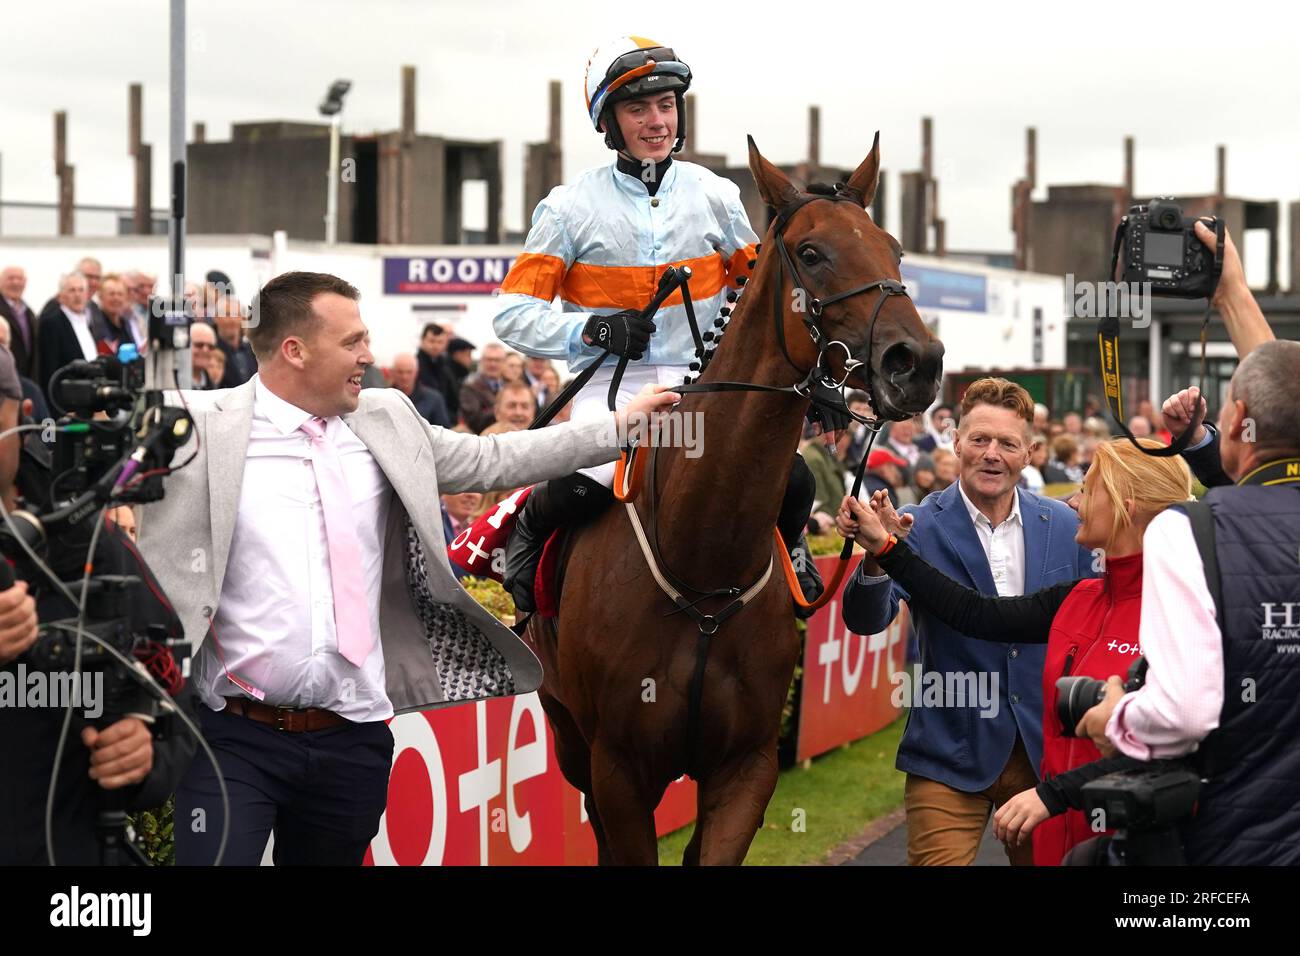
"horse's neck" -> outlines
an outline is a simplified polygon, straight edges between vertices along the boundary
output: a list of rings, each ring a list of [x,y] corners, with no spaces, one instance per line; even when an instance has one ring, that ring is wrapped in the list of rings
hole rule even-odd
[[[739,574],[753,576],[763,569],[799,439],[808,402],[795,396],[755,392],[721,392],[689,395],[679,407],[686,415],[695,416],[698,449],[662,448],[657,466],[658,522],[666,561],[690,583],[704,588],[747,583],[730,579]],[[699,381],[727,381],[786,386],[800,377],[785,359],[777,341],[768,296],[751,280],[717,353]]]

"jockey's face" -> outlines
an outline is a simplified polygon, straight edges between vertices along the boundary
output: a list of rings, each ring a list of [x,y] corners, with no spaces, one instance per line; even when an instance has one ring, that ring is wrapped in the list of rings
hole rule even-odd
[[[635,160],[661,162],[671,154],[677,135],[678,121],[675,92],[666,92],[660,94],[619,102],[614,105],[614,116],[626,145],[626,152]]]

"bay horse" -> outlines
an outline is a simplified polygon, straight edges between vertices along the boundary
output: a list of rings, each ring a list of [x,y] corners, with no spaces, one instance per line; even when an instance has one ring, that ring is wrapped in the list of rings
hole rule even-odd
[[[791,594],[778,572],[710,637],[707,658],[696,658],[702,626],[676,609],[657,584],[635,536],[627,506],[616,503],[591,524],[570,531],[556,620],[531,619],[526,635],[544,665],[540,697],[553,729],[558,763],[567,780],[584,794],[601,864],[657,864],[654,812],[668,784],[686,772],[698,782],[697,820],[683,859],[686,864],[741,864],[776,786],[778,725],[799,652]],[[870,153],[835,194],[802,192],[749,141],[749,167],[764,201],[776,211],[727,332],[698,382],[729,381],[785,386],[824,360],[837,381],[870,392],[876,417],[898,420],[929,408],[940,388],[942,348],[904,294],[887,294],[878,279],[899,293],[901,248],[865,212],[875,193],[879,168],[879,134]],[[649,530],[647,499],[655,495],[663,565],[701,591],[746,585],[780,560],[773,532],[810,399],[792,391],[686,394],[677,411],[702,414],[703,454],[691,459],[682,448],[661,448],[634,507]],[[816,317],[821,333],[841,347],[829,350],[814,343],[795,284],[800,279],[806,292],[833,301]],[[691,686],[698,659],[706,660],[694,728],[689,726]]]

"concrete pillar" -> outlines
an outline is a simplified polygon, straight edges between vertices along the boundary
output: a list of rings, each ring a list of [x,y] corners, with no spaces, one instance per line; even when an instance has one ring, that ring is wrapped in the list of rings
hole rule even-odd
[[[1135,176],[1134,137],[1126,136],[1123,141],[1124,161],[1124,172],[1123,187],[1125,195],[1125,211],[1133,204]]]
[[[133,232],[137,235],[147,235],[152,231],[151,210],[151,147],[143,143],[142,134],[143,129],[142,84],[133,82],[128,89],[128,151],[134,162],[134,175]]]
[[[58,179],[58,235],[72,235],[74,231],[74,205],[75,201],[74,168],[66,163],[67,123],[67,111],[56,111],[54,115],[55,127],[54,158],[55,172]]]
[[[816,106],[809,106],[808,149],[807,160],[811,170],[816,170],[821,166],[820,155],[820,108]]]
[[[401,69],[401,112],[399,194],[398,241],[404,243],[411,242],[412,227],[411,218],[412,196],[414,189],[414,173],[412,157],[416,124],[416,66],[404,64]]]

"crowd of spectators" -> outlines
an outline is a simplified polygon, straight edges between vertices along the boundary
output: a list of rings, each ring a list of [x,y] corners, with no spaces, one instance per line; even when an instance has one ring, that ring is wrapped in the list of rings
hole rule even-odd
[[[138,270],[107,274],[98,260],[87,256],[61,278],[57,292],[37,311],[26,301],[27,278],[21,266],[0,269],[0,340],[13,360],[23,398],[31,399],[36,414],[48,409],[47,392],[52,374],[69,362],[115,352],[120,345],[131,341],[142,355],[148,352],[148,321],[157,277]],[[418,347],[372,369],[365,386],[399,388],[429,423],[479,435],[521,430],[562,391],[562,375],[548,359],[522,356],[493,341],[479,348],[445,324],[427,323],[420,332]],[[941,402],[927,413],[884,426],[868,455],[861,497],[884,489],[895,507],[916,503],[956,481],[959,466],[952,448],[958,413],[952,405]],[[246,383],[257,370],[256,358],[244,333],[246,311],[227,276],[214,270],[200,283],[188,283],[185,291],[197,320],[191,331],[195,388],[230,388]],[[1081,408],[1055,416],[1045,404],[1035,406],[1032,457],[1019,480],[1030,491],[1083,482],[1097,446],[1112,436],[1097,398],[1089,395]],[[851,484],[870,437],[866,427],[855,423],[828,445],[826,437],[809,429],[799,447],[815,478],[817,491],[810,529],[819,534],[832,531],[835,508]],[[1127,424],[1135,436],[1171,441],[1157,408],[1145,400]],[[855,391],[846,396],[849,407],[863,416],[871,413],[866,393]],[[493,492],[478,499],[478,512],[494,506],[501,496]],[[567,406],[553,420],[567,421]]]
[[[0,366],[13,363],[13,374],[0,367],[0,388],[16,409],[25,398],[31,400],[30,416],[40,421],[49,415],[48,388],[55,371],[74,361],[117,352],[120,346],[131,342],[142,356],[149,351],[149,319],[158,278],[140,270],[107,273],[98,259],[86,256],[61,277],[56,292],[38,308],[29,303],[26,270],[13,264],[0,269]],[[447,326],[431,322],[422,328],[417,348],[377,362],[363,383],[367,387],[398,387],[430,424],[477,434],[493,434],[524,429],[562,391],[562,375],[548,359],[522,356],[493,341],[480,349]],[[201,390],[238,387],[251,379],[258,365],[245,331],[247,311],[226,274],[214,270],[200,283],[188,283],[184,291],[196,320],[190,331],[194,388]],[[507,491],[459,497],[443,510],[457,532],[462,522],[494,506]],[[568,406],[553,418],[556,423],[568,420]]]
[[[952,449],[959,417],[955,407],[943,401],[927,413],[884,425],[868,456],[859,497],[866,502],[876,491],[885,491],[894,507],[918,503],[931,493],[944,490],[958,478],[958,460]],[[1063,492],[1081,484],[1093,460],[1095,449],[1113,436],[1096,396],[1088,396],[1081,410],[1070,410],[1056,417],[1043,403],[1035,405],[1031,457],[1020,478],[1020,485],[1036,494],[1051,493],[1055,485]],[[833,516],[844,494],[849,491],[871,434],[865,426],[855,423],[837,435],[833,446],[819,429],[808,428],[799,448],[815,477],[817,490],[810,529],[813,533],[829,533],[834,527]],[[1144,400],[1127,425],[1134,435],[1169,444],[1172,439],[1156,407]],[[871,412],[866,394],[855,390],[845,398],[850,409],[865,416]]]

